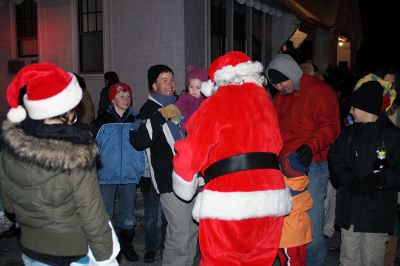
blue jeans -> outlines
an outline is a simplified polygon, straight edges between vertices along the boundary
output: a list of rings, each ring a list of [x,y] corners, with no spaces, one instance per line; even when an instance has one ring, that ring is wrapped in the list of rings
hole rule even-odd
[[[100,189],[105,206],[107,212],[110,217],[111,221],[114,213],[114,205],[116,192],[118,191],[119,197],[119,217],[118,221],[120,229],[127,230],[132,230],[136,225],[135,209],[134,209],[136,197],[136,184],[101,184]]]
[[[25,266],[51,266],[51,265],[35,260],[29,257],[22,253],[22,259]],[[85,256],[83,257],[77,261],[74,262],[70,265],[77,266],[82,266],[87,265],[89,264],[89,260],[88,256]]]
[[[156,192],[152,185],[147,191],[143,191],[143,195],[145,227],[145,251],[157,251],[159,248],[162,253],[164,248],[165,232],[166,232],[167,222],[163,212],[160,206],[160,196]],[[161,229],[160,242],[158,242],[157,226],[159,215],[159,211],[161,211]]]
[[[306,266],[321,266],[325,265],[325,261],[327,249],[325,241],[325,237],[323,231],[325,216],[324,203],[324,199],[326,195],[329,175],[327,162],[318,162],[316,163],[312,163],[309,170],[309,178],[310,182],[308,186],[309,191],[313,200],[313,206],[308,212],[310,216],[311,220],[312,230],[312,242],[307,245]]]

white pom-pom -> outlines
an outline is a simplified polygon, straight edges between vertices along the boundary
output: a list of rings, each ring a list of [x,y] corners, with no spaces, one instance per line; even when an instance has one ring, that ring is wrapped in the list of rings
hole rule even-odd
[[[212,84],[211,80],[209,80],[205,82],[202,82],[201,91],[202,94],[206,97],[207,97],[211,96],[213,87],[213,82]]]
[[[27,114],[25,109],[21,106],[20,105],[16,108],[11,108],[7,114],[7,118],[12,122],[14,123],[18,123],[24,120],[25,119]]]

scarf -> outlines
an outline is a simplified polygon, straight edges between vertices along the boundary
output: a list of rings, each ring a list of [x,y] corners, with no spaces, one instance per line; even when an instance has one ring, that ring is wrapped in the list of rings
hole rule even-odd
[[[21,128],[28,134],[38,138],[45,138],[69,141],[73,143],[80,144],[89,144],[93,143],[91,130],[90,132],[89,127],[81,123],[75,123],[74,125],[62,124],[54,124],[50,125],[44,124],[40,121],[34,120],[28,117],[21,122]]]

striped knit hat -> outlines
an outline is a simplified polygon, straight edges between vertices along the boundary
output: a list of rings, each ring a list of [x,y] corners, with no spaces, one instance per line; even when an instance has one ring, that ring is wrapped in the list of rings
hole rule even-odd
[[[303,176],[309,169],[309,167],[306,167],[300,163],[297,157],[297,153],[287,153],[282,156],[281,161],[281,168],[282,172],[285,176],[289,178],[292,177]]]

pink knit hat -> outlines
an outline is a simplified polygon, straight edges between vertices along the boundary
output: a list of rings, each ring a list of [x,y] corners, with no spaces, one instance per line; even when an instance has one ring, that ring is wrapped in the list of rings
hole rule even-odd
[[[187,82],[192,79],[198,79],[203,82],[207,81],[208,79],[207,70],[204,68],[197,68],[191,65],[188,66],[187,75]]]

